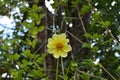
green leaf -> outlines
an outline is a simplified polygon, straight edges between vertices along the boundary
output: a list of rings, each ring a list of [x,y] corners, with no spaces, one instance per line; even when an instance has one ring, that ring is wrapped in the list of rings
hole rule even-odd
[[[86,14],[88,11],[89,13],[90,7],[86,5],[84,5],[81,10],[80,13],[82,15]]]
[[[30,29],[33,29],[35,26],[35,22],[31,22],[30,25]]]
[[[11,61],[15,61],[19,60],[20,55],[16,54],[18,53],[12,55],[11,53],[8,57],[10,60]]]
[[[119,71],[120,73],[120,66],[118,66],[116,70],[118,72]]]
[[[46,15],[44,14],[40,14],[39,17],[40,20]]]
[[[18,60],[20,56],[20,55],[16,53],[17,54],[14,54],[13,58],[15,59],[13,60]]]
[[[95,22],[96,21],[99,19],[101,13],[96,12],[96,13],[93,14],[93,18]]]
[[[36,19],[36,23],[38,26],[41,22],[41,20],[39,18],[37,21]]]
[[[46,56],[45,52],[44,54],[41,54],[43,55],[36,60],[39,64],[42,64]]]
[[[27,65],[28,63],[29,62],[25,59],[23,59],[22,62],[23,64]]]
[[[31,40],[27,38],[26,40],[28,45],[32,45],[32,44]]]
[[[92,35],[88,33],[85,33],[84,36],[91,39],[92,37]]]
[[[90,80],[90,76],[88,75],[86,74],[88,73],[84,73],[80,75],[82,79],[83,80]]]
[[[2,30],[1,32],[0,30],[0,34],[3,34],[4,30]]]
[[[34,12],[32,13],[30,13],[30,15],[33,21],[40,19],[38,18],[38,14]]]
[[[26,49],[24,53],[22,55],[26,58],[30,58],[31,59],[33,55],[32,55],[30,50],[28,49]]]
[[[103,38],[104,37],[100,34],[95,33],[94,35],[93,33],[93,38],[97,40],[99,39],[102,40]]]
[[[72,6],[76,8],[76,6],[82,1],[80,0],[73,0],[72,2]]]
[[[42,32],[45,28],[45,26],[40,26],[39,28],[39,32]]]
[[[31,71],[30,76],[34,78],[39,77],[37,78],[41,77],[39,78],[43,77],[44,77],[44,76],[43,72],[39,69],[40,70],[32,70],[32,73]]]
[[[87,67],[93,67],[94,65],[93,61],[94,63],[94,61],[90,59],[84,59],[82,62],[83,65],[87,65]]]
[[[103,26],[107,27],[108,26],[112,23],[109,21],[105,21]]]
[[[110,26],[111,22],[106,20],[105,22],[101,21],[98,22],[103,26],[101,27],[106,27]]]
[[[38,4],[39,0],[34,0],[34,2]]]
[[[32,42],[31,40],[27,38],[26,40],[28,45],[32,46],[32,48],[35,48],[36,42],[37,44],[37,39],[34,39]]]
[[[41,80],[49,80],[49,78],[47,76],[46,78],[42,78]]]
[[[39,28],[37,27],[33,27],[33,28],[29,30],[29,33],[34,36],[36,36],[39,31]]]
[[[93,19],[90,26],[90,29],[92,29],[95,23],[99,21],[98,20],[100,17],[101,13],[99,12],[95,12],[92,16],[93,18],[91,19]]]
[[[82,46],[84,48],[91,48],[90,44],[88,43],[83,43]]]
[[[31,44],[33,45],[31,45],[33,49],[34,47],[35,49],[36,42],[37,44],[37,39],[34,39]]]
[[[95,45],[92,49],[93,52],[96,53],[97,53],[98,49],[97,45],[96,47]]]
[[[35,3],[32,7],[32,8],[36,13],[38,11],[38,7]]]
[[[23,22],[22,24],[27,28],[29,28],[29,26],[27,22]]]

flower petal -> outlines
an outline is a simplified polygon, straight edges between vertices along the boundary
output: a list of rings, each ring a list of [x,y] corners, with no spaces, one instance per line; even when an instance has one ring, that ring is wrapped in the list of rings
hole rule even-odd
[[[67,53],[61,53],[61,57],[67,57]]]
[[[53,54],[54,58],[59,58],[60,56],[60,55],[56,53],[57,54]]]
[[[50,38],[48,39],[48,43],[53,42],[53,40],[54,39]]]
[[[71,46],[69,45],[65,45],[63,49],[64,49],[65,52],[68,52],[72,50]]]
[[[54,50],[52,49],[48,49],[48,52],[51,54],[55,53],[54,52]]]
[[[66,35],[67,34],[63,33],[58,35],[57,34],[53,34],[53,37],[48,39],[48,45],[47,43],[48,51],[51,55],[52,53],[54,58],[59,58],[60,56],[63,57],[67,57],[67,53],[72,50],[71,46],[68,44],[69,40],[70,39],[66,39]]]
[[[67,34],[63,33],[59,35],[59,38],[62,39],[66,39],[66,35]]]
[[[58,37],[58,35],[57,34],[53,34],[53,39],[57,39]]]
[[[51,43],[50,43],[46,46],[49,48],[55,48],[55,46]]]

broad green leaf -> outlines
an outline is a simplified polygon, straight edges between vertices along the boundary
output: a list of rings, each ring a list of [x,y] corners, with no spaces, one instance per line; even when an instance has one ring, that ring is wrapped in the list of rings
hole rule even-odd
[[[33,21],[38,20],[38,14],[34,12],[32,13],[30,13],[30,15]]]
[[[31,47],[32,43],[31,40],[27,38],[26,40],[28,45],[30,45]]]
[[[15,60],[19,60],[20,55],[16,53],[16,54],[13,55],[13,59]]]
[[[84,48],[91,48],[90,44],[88,43],[83,43],[82,46]]]
[[[72,3],[72,7],[75,7],[76,9],[77,5],[82,1],[80,0],[73,0]]]
[[[84,4],[80,12],[80,15],[83,15],[87,13],[88,11],[89,13],[90,7],[86,5],[85,5]]]
[[[33,29],[35,27],[35,23],[33,22],[31,22],[30,25],[30,29]]]
[[[84,73],[80,75],[82,79],[83,80],[90,80],[90,76],[88,75],[86,74],[88,73]]]
[[[36,23],[38,26],[41,22],[39,18],[37,21],[36,19]]]
[[[1,32],[0,30],[0,34],[3,34],[4,30],[2,30]]]
[[[46,56],[45,52],[43,55],[42,53],[42,56],[37,59],[37,61],[39,64],[43,63],[44,60]]]
[[[38,7],[35,3],[32,7],[32,8],[36,13],[38,11]]]
[[[36,4],[37,3],[38,5],[39,0],[34,0]]]
[[[102,40],[103,38],[104,37],[100,34],[95,33],[94,35],[93,33],[93,38],[97,40],[98,39]]]
[[[46,26],[40,26],[39,28],[39,32],[40,32],[44,31],[45,27]]]
[[[39,17],[40,20],[46,15],[44,14],[40,14]]]
[[[101,27],[106,27],[110,26],[111,22],[106,20],[105,22],[101,21],[98,22],[103,26]]]
[[[99,17],[100,19],[101,12],[95,12],[92,16],[93,18],[91,19],[93,19],[90,26],[90,28],[91,30],[97,21],[98,23]]]
[[[32,42],[32,46],[31,44],[32,48],[35,48],[35,46],[38,40],[36,39],[35,38]]]
[[[88,33],[87,33],[85,34],[84,35],[84,36],[91,39],[92,37],[92,35]]]
[[[26,50],[25,51],[22,55],[26,58],[30,58],[31,59],[33,55],[32,55],[30,50],[28,49]]]
[[[29,33],[34,36],[36,36],[39,31],[39,28],[37,27],[33,27],[33,28],[29,30]]]

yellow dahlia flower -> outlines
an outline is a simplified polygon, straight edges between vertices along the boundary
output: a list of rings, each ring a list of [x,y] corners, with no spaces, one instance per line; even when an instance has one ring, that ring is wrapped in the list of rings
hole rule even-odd
[[[69,39],[66,39],[66,34],[64,33],[60,34],[59,35],[57,34],[53,34],[53,37],[48,39],[48,45],[47,43],[48,51],[50,54],[53,54],[54,58],[65,57],[67,57],[67,53],[70,51],[71,51],[72,48],[71,47],[68,43],[69,41]]]

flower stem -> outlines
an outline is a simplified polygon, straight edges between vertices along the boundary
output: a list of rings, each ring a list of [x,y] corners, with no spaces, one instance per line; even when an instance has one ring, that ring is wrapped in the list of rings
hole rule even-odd
[[[63,60],[61,56],[61,63],[63,75],[65,75],[64,69]]]
[[[56,71],[56,80],[58,80],[58,73],[59,61],[59,57],[57,60]]]

